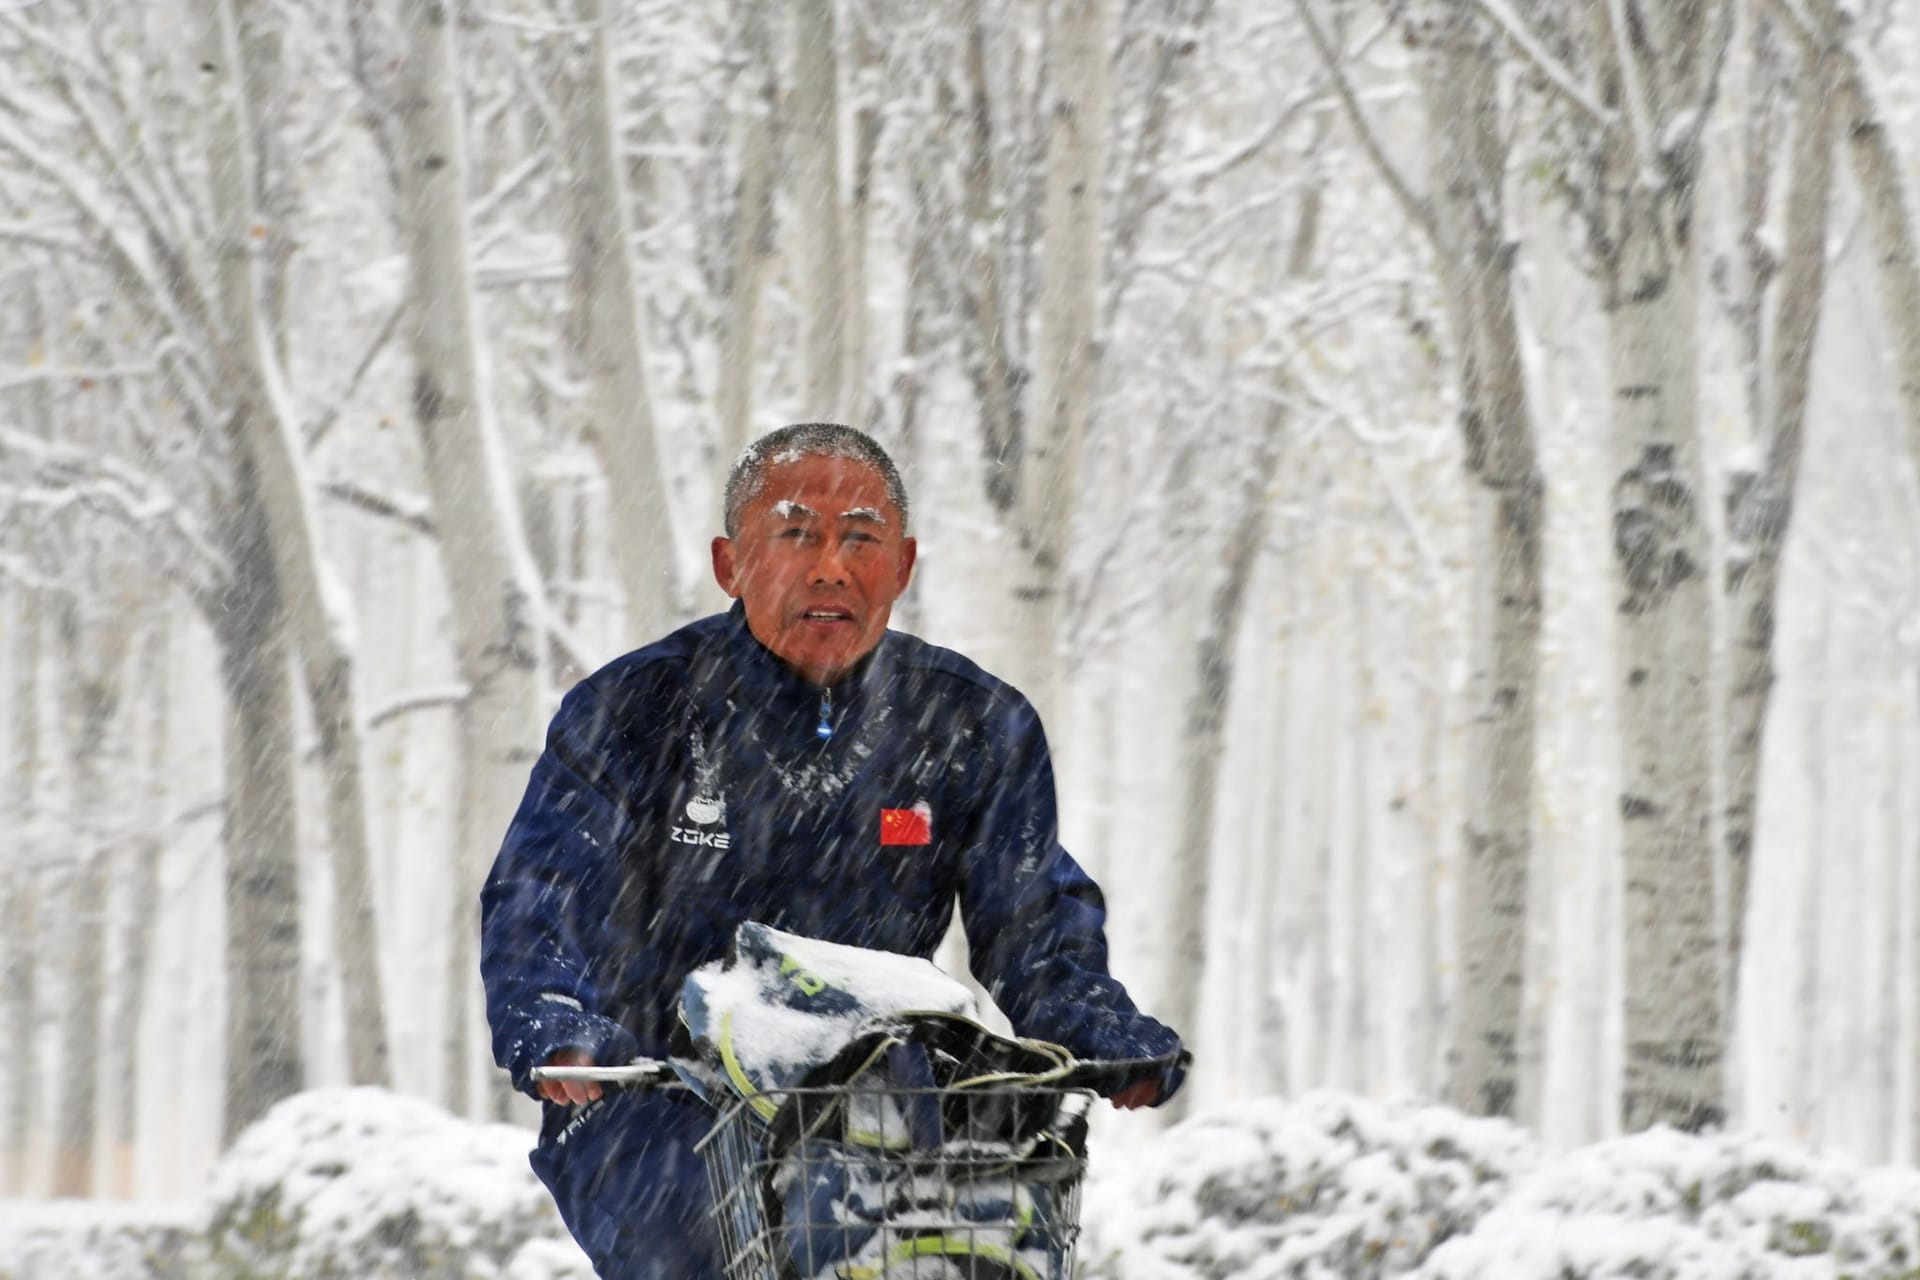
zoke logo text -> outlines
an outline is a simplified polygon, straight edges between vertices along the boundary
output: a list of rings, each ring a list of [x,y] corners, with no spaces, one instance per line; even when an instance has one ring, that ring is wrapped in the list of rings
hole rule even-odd
[[[730,848],[730,834],[726,832],[710,832],[677,826],[670,828],[670,838],[671,842],[703,847],[709,847],[719,850],[726,850]]]

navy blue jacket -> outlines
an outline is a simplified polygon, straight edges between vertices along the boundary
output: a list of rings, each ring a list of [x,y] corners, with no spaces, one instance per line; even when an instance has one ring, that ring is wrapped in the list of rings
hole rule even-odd
[[[602,1063],[666,1056],[682,977],[724,954],[737,924],[750,919],[825,940],[931,958],[959,900],[976,973],[1021,1034],[1060,1043],[1083,1059],[1171,1056],[1181,1045],[1172,1030],[1140,1013],[1108,971],[1102,894],[1058,842],[1054,778],[1038,715],[1019,693],[958,654],[893,631],[826,695],[785,667],[751,635],[739,605],[616,660],[575,687],[564,700],[482,896],[482,968],[496,1060],[529,1092],[531,1070],[562,1048],[588,1049]]]

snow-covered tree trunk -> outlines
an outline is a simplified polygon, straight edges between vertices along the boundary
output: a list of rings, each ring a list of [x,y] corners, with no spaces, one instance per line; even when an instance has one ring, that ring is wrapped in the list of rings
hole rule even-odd
[[[292,698],[288,650],[269,529],[249,466],[238,470],[236,510],[229,514],[225,543],[235,578],[213,620],[229,707],[225,741],[226,794],[224,837],[227,906],[226,983],[228,1005],[223,1139],[228,1144],[273,1104],[303,1088],[304,1068],[300,1031],[300,899],[291,748]]]
[[[53,1121],[53,1196],[84,1199],[93,1193],[104,957],[106,872],[102,850],[81,850],[72,857],[64,870],[65,890],[62,896],[60,960],[64,975],[60,1021],[60,1082]],[[100,782],[99,770],[90,768],[73,776],[74,787]]]
[[[1009,343],[1011,328],[1002,289],[1002,274],[996,227],[999,223],[992,102],[987,70],[986,28],[982,0],[960,0],[959,21],[964,25],[966,101],[962,109],[942,87],[942,116],[952,118],[964,111],[968,136],[961,180],[961,269],[956,284],[967,309],[970,324],[963,342],[977,398],[986,492],[998,511],[1011,512],[1017,506],[1022,465],[1021,409],[1016,392],[1016,369]]]
[[[847,310],[845,203],[841,187],[836,0],[795,0],[791,7],[795,40],[795,64],[789,110],[793,143],[793,234],[797,237],[804,378],[803,417],[839,421],[845,415]]]
[[[1268,809],[1261,833],[1262,856],[1257,858],[1249,878],[1247,904],[1250,944],[1245,983],[1250,997],[1244,1014],[1252,1025],[1252,1087],[1258,1095],[1282,1095],[1293,1091],[1287,1045],[1288,1017],[1282,952],[1283,896],[1290,901],[1295,889],[1284,874],[1288,836],[1285,817],[1296,787],[1286,754],[1288,716],[1297,661],[1293,651],[1296,548],[1292,537],[1283,537],[1275,553],[1277,564],[1271,572],[1280,598],[1272,608],[1283,621],[1272,641],[1276,666],[1273,702],[1262,712],[1269,718],[1272,754],[1266,790]]]
[[[1622,1118],[1628,1132],[1665,1122],[1690,1131],[1716,1122],[1725,1115],[1721,951],[1715,907],[1715,859],[1711,825],[1717,736],[1709,707],[1713,618],[1698,400],[1699,263],[1695,185],[1702,160],[1699,136],[1716,67],[1712,44],[1728,30],[1718,5],[1685,10],[1613,0],[1594,11],[1595,45],[1600,49],[1602,96],[1619,114],[1598,145],[1594,247],[1609,323],[1613,550],[1618,644],[1616,683],[1622,754],[1620,812],[1625,888],[1625,1013]]]
[[[751,436],[760,301],[774,254],[773,178],[776,164],[772,123],[778,105],[768,9],[756,0],[740,0],[736,5],[744,70],[744,108],[739,114],[739,177],[731,268],[723,315],[717,394],[719,423],[718,480],[724,482],[726,471],[746,446]]]
[[[261,264],[256,260],[250,155],[256,126],[246,94],[269,82],[267,73],[241,63],[238,23],[230,0],[198,0],[202,39],[199,65],[207,98],[207,151],[213,196],[222,349],[219,356],[235,445],[250,457],[287,619],[312,706],[335,873],[335,943],[342,972],[350,1077],[358,1084],[388,1084],[390,1073],[372,888],[349,603],[327,561],[296,419],[283,384],[279,360],[262,307]]]
[[[1830,847],[1829,758],[1835,747],[1835,651],[1831,593],[1823,592],[1816,610],[1817,630],[1810,650],[1814,660],[1805,678],[1809,695],[1805,701],[1804,758],[1807,773],[1804,828],[1810,835],[1802,852],[1795,924],[1798,971],[1792,999],[1797,1029],[1789,1086],[1793,1137],[1809,1143],[1816,1137],[1820,1111],[1819,1073],[1828,1005],[1822,990],[1826,976],[1822,953],[1821,924],[1826,912],[1825,850]]]
[[[1415,1026],[1412,1038],[1413,1089],[1419,1095],[1437,1094],[1445,1086],[1446,1076],[1440,1046],[1444,1045],[1449,1008],[1441,973],[1444,958],[1440,888],[1443,853],[1441,830],[1446,807],[1442,797],[1442,755],[1448,739],[1448,701],[1436,671],[1433,679],[1423,683],[1420,699],[1421,741],[1421,826],[1426,836],[1415,865],[1413,901],[1415,920],[1411,950],[1415,968]]]
[[[1165,1004],[1165,1021],[1185,1035],[1198,1036],[1208,947],[1208,923],[1220,766],[1225,749],[1225,729],[1233,683],[1234,654],[1246,605],[1247,588],[1265,538],[1270,504],[1268,493],[1282,454],[1286,426],[1283,417],[1273,413],[1257,435],[1252,456],[1242,473],[1219,569],[1196,654],[1199,672],[1189,699],[1178,755],[1180,834],[1174,861],[1177,890],[1172,909],[1174,936],[1173,976]],[[1169,1125],[1186,1115],[1191,1093],[1182,1092],[1162,1110]]]
[[[1902,1146],[1896,1119],[1901,1110],[1901,1060],[1910,1054],[1901,1037],[1905,983],[1902,977],[1902,938],[1905,913],[1902,898],[1903,866],[1911,855],[1904,838],[1902,815],[1906,778],[1902,772],[1902,742],[1907,727],[1897,715],[1883,717],[1881,757],[1887,767],[1878,801],[1882,819],[1881,838],[1875,853],[1877,936],[1870,945],[1876,954],[1876,998],[1866,1036],[1873,1064],[1875,1115],[1868,1158],[1875,1164],[1891,1164],[1900,1159]]]
[[[57,609],[66,772],[64,842],[65,910],[60,951],[65,978],[60,1019],[60,1085],[54,1120],[54,1195],[73,1197],[91,1196],[96,1185],[96,1139],[99,1129],[106,945],[109,934],[106,909],[108,877],[126,827],[118,816],[124,810],[125,736],[116,722],[122,705],[130,623],[125,610],[109,610],[94,596],[66,597]]]
[[[1520,1044],[1535,781],[1534,749],[1541,604],[1542,489],[1513,296],[1513,245],[1505,221],[1506,123],[1501,119],[1497,65],[1487,32],[1467,6],[1448,6],[1426,82],[1433,155],[1434,204],[1460,368],[1460,420],[1469,499],[1468,722],[1461,869],[1456,910],[1460,978],[1451,1003],[1444,1096],[1452,1106],[1478,1114],[1512,1116],[1520,1088]]]
[[[414,311],[415,411],[453,607],[454,647],[469,692],[461,714],[461,784],[450,942],[449,1008],[445,1048],[446,1087],[453,1110],[467,1110],[477,1020],[477,895],[486,864],[512,817],[541,741],[546,697],[545,608],[494,416],[487,360],[473,297],[465,197],[467,168],[451,9],[439,0],[402,0],[406,44],[398,106],[403,161],[400,200]]]
[[[1782,561],[1798,483],[1813,354],[1824,292],[1835,87],[1830,58],[1810,57],[1801,68],[1784,250],[1766,395],[1765,457],[1759,473],[1735,477],[1727,502],[1728,562],[1725,578],[1732,637],[1725,668],[1725,840],[1728,867],[1727,916],[1728,1014],[1737,1011],[1764,734],[1774,682],[1775,625]]]
[[[130,810],[142,816],[122,849],[114,877],[121,906],[115,926],[121,937],[112,1003],[107,1015],[103,1069],[107,1144],[111,1157],[108,1188],[113,1195],[129,1199],[136,1194],[136,1149],[141,1062],[139,1051],[148,968],[151,956],[168,810],[171,739],[169,733],[171,626],[166,600],[159,600],[149,611],[146,633],[140,638],[134,690],[145,709],[139,731],[132,739]]]
[[[850,95],[853,99],[851,183],[847,198],[844,367],[846,372],[846,422],[864,428],[878,413],[870,403],[869,342],[871,308],[868,296],[868,245],[873,197],[875,159],[885,121],[882,108],[887,96],[885,52],[874,30],[877,15],[870,10],[850,13],[850,34],[854,71]]]
[[[33,1142],[45,1088],[35,1049],[40,1008],[42,859],[45,855],[38,809],[43,729],[40,714],[41,605],[38,590],[10,589],[5,604],[8,623],[8,767],[5,784],[5,817],[15,834],[14,851],[5,868],[7,927],[0,934],[0,1004],[5,1010],[0,1032],[14,1049],[6,1055],[5,1076],[8,1086],[4,1116],[5,1166],[0,1186],[6,1195],[23,1196],[31,1189]]]
[[[1053,9],[1044,220],[1045,254],[1039,300],[1040,330],[1036,385],[1021,464],[1021,524],[1027,555],[1013,586],[1013,649],[1024,657],[1028,669],[1018,683],[1044,717],[1056,710],[1058,619],[1065,554],[1083,443],[1094,406],[1098,352],[1095,330],[1099,283],[1102,176],[1107,115],[1108,43],[1104,0],[1064,0]]]
[[[1375,775],[1373,708],[1378,686],[1372,622],[1365,577],[1355,574],[1347,578],[1348,614],[1352,620],[1353,703],[1358,713],[1347,722],[1348,791],[1345,798],[1348,835],[1341,859],[1349,917],[1344,964],[1347,982],[1342,1020],[1346,1052],[1341,1081],[1356,1092],[1371,1094],[1378,1088],[1373,1068],[1377,1040],[1372,997],[1377,969],[1372,950],[1371,912],[1377,856],[1373,798]]]
[[[1894,858],[1904,874],[1900,884],[1903,953],[1909,965],[1920,955],[1920,827],[1912,821],[1918,809],[1911,802],[1916,763],[1907,739],[1902,737],[1896,754],[1893,778],[1910,804],[1896,811],[1900,816],[1894,830],[1895,841]],[[1907,1125],[1905,1159],[1910,1163],[1920,1162],[1920,1072],[1909,1070],[1906,1080]],[[1904,1026],[1906,1035],[1897,1047],[1911,1062],[1915,1044],[1920,1041],[1920,982],[1909,981],[1905,988]],[[1920,686],[1910,679],[1904,685],[1905,697],[1911,700]]]
[[[1697,418],[1695,345],[1697,262],[1689,235],[1658,193],[1636,189],[1625,199],[1636,208],[1612,291],[1611,378],[1615,413],[1613,519],[1620,654],[1617,691],[1623,744],[1622,843],[1626,874],[1627,1017],[1623,1123],[1632,1132],[1663,1122],[1694,1130],[1723,1115],[1721,961],[1714,906],[1714,862],[1710,828],[1712,789],[1708,690],[1711,626]]]
[[[677,612],[677,557],[645,365],[645,347],[638,292],[628,245],[629,221],[623,171],[616,142],[611,66],[603,0],[579,0],[585,48],[567,97],[566,114],[572,220],[569,244],[571,297],[590,387],[592,411],[589,435],[607,477],[614,557],[625,598],[627,632],[638,639],[652,639],[670,630]]]
[[[1911,455],[1920,461],[1920,230],[1914,222],[1914,205],[1906,182],[1906,166],[1897,147],[1898,125],[1889,120],[1855,27],[1854,10],[1833,0],[1813,0],[1809,7],[1817,29],[1806,32],[1795,7],[1777,2],[1785,22],[1817,52],[1831,48],[1838,89],[1838,132],[1847,143],[1852,169],[1870,228],[1878,270],[1881,304],[1889,332]]]

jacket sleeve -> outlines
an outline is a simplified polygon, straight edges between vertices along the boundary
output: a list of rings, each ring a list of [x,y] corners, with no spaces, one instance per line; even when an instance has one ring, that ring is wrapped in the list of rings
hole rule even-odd
[[[1100,889],[1059,843],[1054,779],[1050,756],[1037,714],[1025,699],[1010,690],[987,734],[991,757],[981,772],[982,802],[962,872],[961,905],[974,971],[1020,1033],[1059,1043],[1083,1060],[1170,1058],[1182,1049],[1175,1031],[1139,1011],[1121,983],[1110,975],[1104,934],[1105,906]],[[1160,1073],[1162,1099],[1176,1090],[1184,1072],[1172,1067]]]
[[[610,955],[604,932],[615,890],[614,870],[622,820],[619,807],[605,789],[604,716],[592,686],[584,682],[568,694],[550,727],[547,741],[481,895],[481,967],[495,1060],[510,1073],[516,1088],[533,1093],[530,1071],[564,1048],[586,1050],[601,1064],[625,1063],[639,1051],[632,1033],[603,1013],[595,960]]]

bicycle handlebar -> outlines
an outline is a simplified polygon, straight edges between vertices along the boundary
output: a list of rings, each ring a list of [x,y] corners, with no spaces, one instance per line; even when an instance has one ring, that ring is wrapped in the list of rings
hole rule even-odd
[[[662,1088],[688,1088],[669,1063],[659,1060],[637,1059],[627,1064],[606,1066],[545,1066],[535,1068],[530,1075],[535,1082],[592,1082],[644,1092]],[[1050,1087],[1098,1089],[1102,1084],[1111,1084],[1155,1070],[1189,1065],[1192,1054],[1183,1050],[1173,1057],[1074,1061],[1063,1075],[1045,1083]]]

